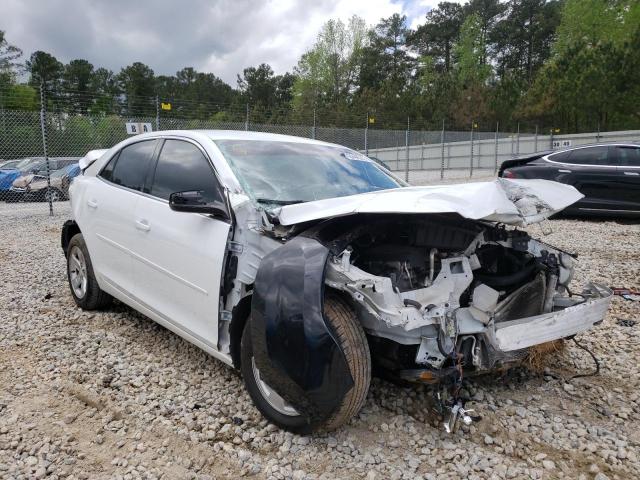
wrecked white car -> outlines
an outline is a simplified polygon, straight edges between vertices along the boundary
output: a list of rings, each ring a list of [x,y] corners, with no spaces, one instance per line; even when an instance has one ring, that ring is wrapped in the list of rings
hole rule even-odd
[[[62,237],[71,292],[76,303],[84,309],[105,308],[114,296],[225,362],[241,370],[249,394],[262,414],[276,425],[300,433],[339,427],[359,411],[367,395],[372,369],[398,379],[459,387],[462,375],[487,371],[523,360],[531,346],[574,336],[602,322],[612,294],[607,288],[590,283],[578,294],[568,290],[576,257],[533,238],[515,227],[539,222],[582,197],[573,187],[542,180],[511,180],[430,187],[409,187],[366,157],[345,147],[294,137],[231,131],[168,131],[142,135],[126,140],[101,155],[89,154],[80,163],[84,171],[70,187],[73,218],[63,226]],[[467,420],[462,404],[452,395],[447,407]]]

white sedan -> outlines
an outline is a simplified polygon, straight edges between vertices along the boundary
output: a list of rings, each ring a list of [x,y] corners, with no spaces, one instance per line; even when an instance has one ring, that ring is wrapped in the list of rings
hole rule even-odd
[[[83,172],[69,188],[73,215],[63,226],[62,241],[71,293],[81,309],[105,308],[115,298],[156,321],[226,363],[240,369],[248,391],[258,409],[274,424],[298,433],[338,427],[359,412],[368,392],[372,368],[398,379],[438,384],[450,394],[440,397],[453,414],[447,428],[455,428],[456,414],[469,421],[458,393],[462,375],[485,372],[522,361],[534,345],[574,336],[602,322],[612,292],[591,283],[577,296],[568,291],[576,256],[533,239],[515,226],[539,222],[582,197],[573,187],[540,180],[511,180],[430,187],[410,187],[360,153],[341,146],[295,137],[235,131],[165,131],[135,136],[104,152],[91,152],[80,162]]]

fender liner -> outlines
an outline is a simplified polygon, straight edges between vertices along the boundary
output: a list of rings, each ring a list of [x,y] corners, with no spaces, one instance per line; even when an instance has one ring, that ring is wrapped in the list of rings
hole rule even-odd
[[[67,255],[68,245],[72,237],[78,233],[81,233],[80,228],[74,220],[68,220],[64,222],[61,232],[61,246],[66,257]]]
[[[264,257],[259,268],[254,285],[251,327],[253,354],[262,379],[312,423],[319,423],[328,418],[342,403],[345,396],[353,386],[354,382],[344,353],[336,340],[336,335],[323,316],[324,278],[329,249],[314,239],[300,236],[293,239]]]

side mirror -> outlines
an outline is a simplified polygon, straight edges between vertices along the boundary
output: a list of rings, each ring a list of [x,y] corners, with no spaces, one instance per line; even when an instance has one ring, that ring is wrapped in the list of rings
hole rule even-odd
[[[230,220],[230,216],[224,203],[218,201],[208,202],[205,200],[200,191],[187,191],[172,193],[169,198],[169,205],[171,209],[178,212],[199,213],[207,214],[220,219],[226,220]]]

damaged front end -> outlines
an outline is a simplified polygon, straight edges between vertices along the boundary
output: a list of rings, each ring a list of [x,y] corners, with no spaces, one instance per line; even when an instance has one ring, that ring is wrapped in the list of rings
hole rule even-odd
[[[360,321],[371,338],[372,345],[381,366],[406,380],[436,383],[442,380],[444,371],[454,375],[461,365],[466,373],[479,373],[520,361],[526,357],[529,347],[577,335],[603,320],[612,293],[608,288],[590,283],[580,294],[570,293],[569,286],[576,260],[574,256],[532,238],[526,232],[486,222],[473,221],[445,215],[407,216],[364,218],[360,226],[351,228],[332,242],[334,247],[340,246],[340,252],[330,257],[326,274],[326,285],[349,294],[357,307]]]
[[[352,298],[360,321],[368,334],[373,363],[387,375],[407,381],[440,385],[436,397],[437,411],[448,419],[443,423],[447,432],[455,431],[459,420],[468,425],[474,418],[460,396],[463,376],[478,374],[518,363],[527,358],[530,347],[574,336],[602,322],[613,293],[606,287],[590,283],[577,295],[569,289],[576,257],[532,238],[526,232],[490,223],[467,220],[445,215],[361,218],[362,223],[332,242],[335,254],[329,257],[325,280],[328,286],[346,293]]]
[[[335,347],[334,334],[323,319],[321,286],[327,287],[348,297],[366,334],[374,368],[385,376],[408,381],[440,385],[442,414],[450,413],[446,428],[452,431],[459,419],[466,423],[473,419],[459,395],[463,375],[480,374],[524,361],[531,347],[574,336],[603,321],[612,293],[607,287],[589,283],[579,294],[569,290],[577,257],[536,239],[515,227],[539,222],[582,197],[573,187],[542,181],[499,182],[467,184],[464,188],[448,186],[404,188],[285,206],[268,214],[268,235],[282,244],[264,258],[255,284],[253,341],[264,354],[255,356],[270,381],[299,411],[318,412],[322,404],[339,405],[342,400],[341,378],[349,379],[341,350]],[[321,261],[310,263],[305,255],[311,251],[321,252]]]

